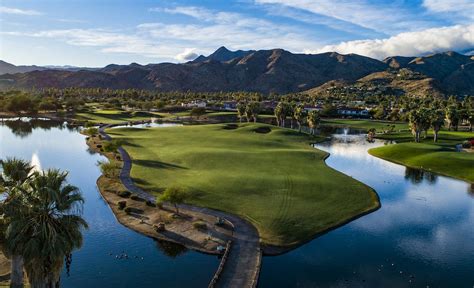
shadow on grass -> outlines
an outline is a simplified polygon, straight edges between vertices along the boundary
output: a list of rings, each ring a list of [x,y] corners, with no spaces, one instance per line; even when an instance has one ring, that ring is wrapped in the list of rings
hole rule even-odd
[[[134,164],[146,167],[164,169],[188,169],[188,168],[174,164],[162,162],[161,161],[149,160],[133,160]]]

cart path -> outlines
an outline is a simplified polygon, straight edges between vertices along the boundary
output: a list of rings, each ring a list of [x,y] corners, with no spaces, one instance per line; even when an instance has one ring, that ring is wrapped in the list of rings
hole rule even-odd
[[[181,204],[178,209],[185,211],[192,211],[207,214],[216,217],[225,218],[233,224],[234,230],[232,237],[229,239],[232,243],[229,254],[222,271],[216,283],[215,287],[227,287],[231,288],[256,287],[260,269],[262,253],[261,252],[258,232],[252,224],[245,220],[235,215],[220,211],[203,207],[194,206],[186,204]],[[128,190],[142,198],[148,200],[155,201],[156,197],[136,186],[130,176],[132,165],[132,159],[125,149],[119,146],[118,150],[121,155],[123,162],[123,166],[120,175],[120,179],[123,184]],[[104,130],[116,126],[120,126],[128,123],[121,123],[102,126],[99,128],[99,132],[106,141],[112,139]]]

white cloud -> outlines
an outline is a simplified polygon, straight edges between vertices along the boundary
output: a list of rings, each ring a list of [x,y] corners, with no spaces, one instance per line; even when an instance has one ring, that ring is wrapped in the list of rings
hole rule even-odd
[[[180,61],[188,61],[193,60],[198,57],[198,54],[194,51],[197,49],[193,48],[187,48],[181,53],[177,54],[175,58]]]
[[[179,7],[169,8],[163,8],[159,7],[155,8],[150,8],[149,11],[154,12],[163,12],[171,14],[180,14],[192,17],[198,19],[203,20],[207,20],[213,18],[213,15],[211,11],[207,9],[201,7],[189,6],[177,6]]]
[[[474,1],[470,0],[424,0],[422,5],[429,11],[435,13],[447,13],[446,16],[453,16],[453,12],[455,17],[460,15],[469,19],[474,19]]]
[[[345,0],[338,1],[328,0],[254,0],[256,4],[267,4],[280,5],[308,11],[315,14],[327,16],[338,20],[348,22],[366,28],[390,34],[394,32],[398,33],[407,29],[419,29],[425,27],[430,27],[431,23],[419,20],[419,17],[414,17],[412,12],[395,3],[390,4],[386,3],[377,5],[364,0],[357,1]]]
[[[15,8],[0,6],[0,14],[9,14],[24,15],[33,16],[42,15],[42,13],[38,11],[32,10],[26,10]]]
[[[331,51],[335,51],[343,54],[354,53],[380,59],[390,56],[398,55],[403,56],[415,56],[433,52],[437,52],[451,50],[463,50],[474,47],[474,24],[470,25],[460,25],[445,27],[427,29],[422,31],[401,33],[386,39],[377,39],[359,40],[344,42],[338,44],[325,46],[319,49],[304,51],[307,53],[319,53]]]
[[[134,54],[152,58],[162,61],[185,60],[186,53],[181,52],[192,47],[204,54],[213,52],[218,47],[224,45],[232,49],[264,49],[281,48],[297,52],[303,52],[305,48],[319,46],[320,44],[295,27],[276,24],[262,19],[247,17],[237,13],[211,11],[212,17],[200,24],[180,24],[144,23],[137,26],[134,31],[130,33],[100,29],[71,29],[49,30],[28,33],[22,32],[0,32],[1,35],[22,36],[52,39],[76,46],[100,47],[100,51],[104,53],[123,53]]]

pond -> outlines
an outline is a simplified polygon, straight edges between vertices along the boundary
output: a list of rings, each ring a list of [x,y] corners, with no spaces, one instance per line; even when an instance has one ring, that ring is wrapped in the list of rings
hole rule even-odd
[[[284,255],[263,258],[259,287],[474,287],[474,188],[468,183],[391,163],[368,155],[367,150],[384,144],[381,140],[369,144],[362,135],[346,132],[334,135],[331,141],[316,145],[317,148],[329,152],[330,156],[326,161],[329,166],[346,174],[374,188],[380,197],[382,208],[328,233]]]
[[[74,252],[72,265],[69,278],[64,272],[61,278],[62,287],[206,287],[220,262],[216,256],[211,256],[187,250],[183,247],[165,242],[159,242],[139,234],[126,228],[117,222],[110,209],[97,191],[96,180],[100,174],[96,162],[104,158],[89,151],[83,136],[79,134],[77,128],[69,127],[64,123],[42,119],[23,119],[0,120],[0,158],[11,157],[18,157],[29,160],[43,169],[58,168],[69,171],[69,182],[79,187],[85,199],[84,216],[90,227],[84,234],[84,246],[79,250]],[[128,259],[116,259],[122,253],[129,255]]]

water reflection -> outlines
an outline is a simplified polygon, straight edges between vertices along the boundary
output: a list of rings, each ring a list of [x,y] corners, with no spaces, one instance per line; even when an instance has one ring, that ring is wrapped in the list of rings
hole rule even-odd
[[[83,135],[77,133],[77,128],[68,129],[63,123],[54,124],[45,120],[28,123],[26,119],[10,119],[0,122],[0,159],[8,157],[17,157],[31,160],[34,165],[42,169],[55,168],[69,171],[68,181],[79,187],[85,199],[84,216],[90,227],[84,234],[84,246],[79,250],[74,252],[70,277],[64,269],[61,280],[61,287],[85,287],[89,286],[98,287],[165,287],[205,287],[213,275],[219,263],[217,257],[202,254],[192,251],[184,252],[183,248],[162,244],[159,249],[154,241],[123,226],[117,222],[110,209],[97,191],[96,180],[101,173],[96,165],[98,160],[104,160],[99,154],[90,154]],[[131,257],[120,259],[114,257],[123,253]],[[18,133],[18,124],[23,128],[28,133]]]
[[[189,250],[184,246],[179,244],[166,241],[159,240],[155,240],[156,246],[161,252],[169,257],[174,258],[185,254]]]
[[[66,126],[63,121],[52,120],[43,118],[36,118],[20,117],[15,118],[6,118],[0,119],[0,123],[8,127],[15,136],[22,138],[24,138],[28,136],[32,133],[34,129],[41,129],[47,131],[53,128],[57,128],[62,129],[66,128],[72,131],[78,128],[70,126]]]
[[[420,169],[406,167],[405,172],[405,179],[409,179],[414,184],[423,182],[425,180],[429,183],[431,184],[436,183],[437,179],[437,175],[431,172]]]
[[[470,287],[474,284],[474,228],[474,200],[466,191],[472,191],[473,186],[465,182],[423,171],[412,169],[376,158],[367,153],[368,149],[384,145],[384,142],[377,140],[373,143],[366,142],[365,135],[342,134],[334,136],[331,141],[320,144],[316,147],[332,154],[326,161],[328,165],[374,188],[380,197],[382,205],[381,209],[356,220],[282,256],[264,258],[260,286],[265,287]]]

